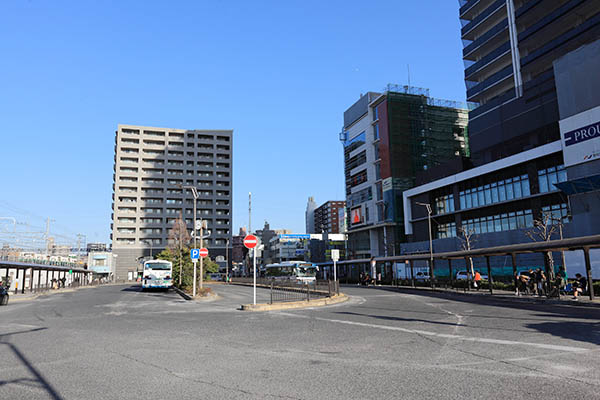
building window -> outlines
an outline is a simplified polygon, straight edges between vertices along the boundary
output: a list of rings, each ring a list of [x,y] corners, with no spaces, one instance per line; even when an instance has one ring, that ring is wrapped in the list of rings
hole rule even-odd
[[[533,227],[533,220],[532,211],[530,210],[523,210],[476,218],[464,220],[462,225],[465,230],[474,232],[476,234],[506,231],[531,227]]]
[[[437,229],[437,233],[436,237],[439,239],[444,238],[456,237],[456,223],[454,222],[450,222],[452,223],[440,224],[438,225]]]
[[[451,195],[446,195],[438,197],[435,199],[436,211],[437,214],[442,214],[446,213],[453,212],[455,211],[453,194],[449,194]]]
[[[567,180],[567,176],[566,171],[564,165],[560,165],[544,169],[538,171],[539,189],[539,193],[544,193],[557,190],[557,188],[553,185],[556,183],[563,182]]]
[[[353,207],[359,204],[363,203],[367,201],[372,200],[372,189],[369,185],[369,187],[352,194],[351,193],[348,197],[348,205],[349,207]]]
[[[466,209],[483,206],[509,200],[530,196],[530,189],[528,175],[521,175],[481,186],[467,189],[459,193],[459,200],[461,209]]]
[[[542,207],[542,213],[546,213],[550,215],[553,224],[558,224],[561,220],[563,224],[569,221],[569,212],[568,207],[566,203],[562,203],[558,204]]]
[[[350,177],[350,186],[353,187],[358,185],[367,181],[367,171],[366,169],[362,171],[361,171],[354,175]]]
[[[358,148],[364,144],[365,144],[365,132],[363,131],[358,135],[352,138],[353,139],[346,140],[343,142],[345,155],[348,156],[350,152]]]
[[[374,127],[374,140],[378,140],[380,138],[379,133],[379,124],[375,124]]]

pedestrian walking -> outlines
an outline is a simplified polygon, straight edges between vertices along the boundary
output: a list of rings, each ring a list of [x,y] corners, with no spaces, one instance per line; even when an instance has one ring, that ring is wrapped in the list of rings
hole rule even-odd
[[[478,292],[481,286],[481,279],[482,281],[481,275],[479,271],[477,271],[475,272],[474,281],[474,286]]]
[[[535,291],[537,296],[543,296],[545,293],[545,286],[546,278],[544,273],[541,268],[537,268],[534,275],[535,283]]]

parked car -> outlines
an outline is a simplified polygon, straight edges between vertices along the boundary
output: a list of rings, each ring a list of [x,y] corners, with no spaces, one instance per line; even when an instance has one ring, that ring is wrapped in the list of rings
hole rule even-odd
[[[458,271],[456,275],[456,280],[467,280],[467,271],[465,270],[461,271]],[[488,280],[488,275],[484,274],[480,272],[481,278],[483,280]],[[474,277],[471,277],[471,281],[473,278]]]
[[[425,281],[430,279],[430,275],[428,271],[419,271],[421,272],[417,272],[415,276],[415,280],[420,281]]]
[[[4,286],[0,285],[0,305],[8,305],[9,295],[8,291]]]
[[[225,281],[225,274],[221,273],[211,273],[209,276],[210,280],[213,281]]]

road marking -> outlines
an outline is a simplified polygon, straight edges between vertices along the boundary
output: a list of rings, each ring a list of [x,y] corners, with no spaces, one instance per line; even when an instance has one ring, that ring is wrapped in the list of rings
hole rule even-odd
[[[374,324],[351,321],[324,318],[316,317],[312,318],[304,315],[288,313],[282,313],[280,314],[303,318],[310,318],[316,320],[364,327],[408,333],[431,337],[436,337],[440,338],[492,344],[517,346],[525,346],[551,350],[570,352],[584,352],[590,349],[576,347],[529,342],[525,342],[487,338],[473,337],[451,334],[446,334],[428,331],[404,328],[392,326]]]

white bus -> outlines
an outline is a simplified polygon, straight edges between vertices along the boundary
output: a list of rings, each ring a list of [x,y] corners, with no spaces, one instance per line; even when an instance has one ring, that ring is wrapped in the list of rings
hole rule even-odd
[[[162,260],[151,260],[144,262],[142,281],[142,289],[153,288],[169,289],[172,285],[172,264],[170,261]]]
[[[297,283],[312,283],[316,282],[316,274],[319,267],[312,263],[303,261],[287,261],[276,264],[268,264],[265,268],[265,277],[270,279],[295,281]]]

